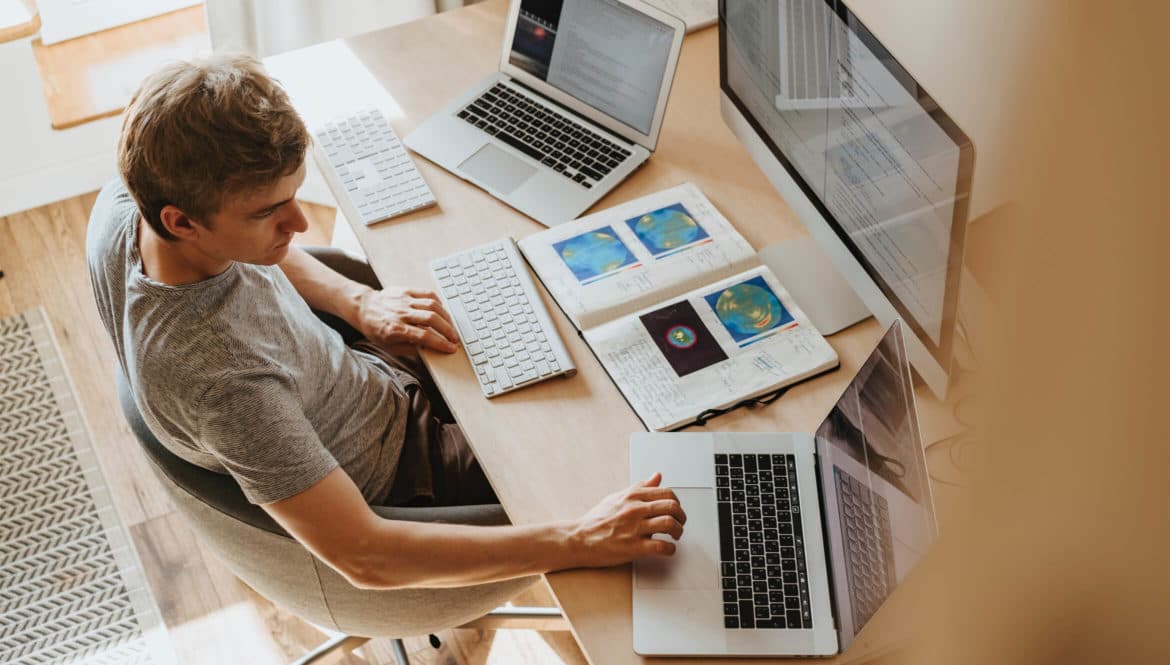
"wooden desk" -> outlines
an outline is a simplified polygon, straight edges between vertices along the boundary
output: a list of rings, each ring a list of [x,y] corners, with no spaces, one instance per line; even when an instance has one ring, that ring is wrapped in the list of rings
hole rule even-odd
[[[603,495],[628,485],[628,437],[642,427],[602,368],[546,293],[545,301],[580,371],[572,379],[551,381],[488,401],[483,397],[465,355],[426,354],[424,358],[467,434],[504,506],[515,524],[575,517],[594,505]],[[717,32],[709,28],[686,38],[658,150],[648,164],[596,206],[601,209],[689,180],[695,182],[755,247],[802,235],[804,229],[721,120],[718,107]],[[402,136],[473,83],[495,70],[499,55],[506,2],[498,0],[346,40],[345,44],[392,98],[391,122]],[[506,235],[519,239],[544,227],[420,157],[415,160],[439,201],[438,207],[369,228],[355,224],[355,233],[383,283],[433,286],[427,260]],[[632,650],[630,568],[549,574],[549,582],[588,658],[598,665],[643,662]],[[842,361],[840,370],[796,386],[774,405],[756,410],[739,410],[714,420],[709,427],[727,431],[813,431],[876,344],[882,329],[871,319],[830,338]],[[875,652],[890,636],[899,601],[914,594],[900,589],[847,654],[850,661]],[[295,97],[306,93],[284,76]],[[926,432],[931,440],[951,432]],[[934,402],[921,392],[926,411]],[[337,44],[315,48],[337,50]]]

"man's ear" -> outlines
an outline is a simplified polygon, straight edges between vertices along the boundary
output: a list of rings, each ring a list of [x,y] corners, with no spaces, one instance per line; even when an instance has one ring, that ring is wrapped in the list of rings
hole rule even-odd
[[[176,206],[168,204],[160,212],[160,217],[163,225],[172,235],[181,240],[191,240],[197,238],[199,234],[205,227],[197,223]]]

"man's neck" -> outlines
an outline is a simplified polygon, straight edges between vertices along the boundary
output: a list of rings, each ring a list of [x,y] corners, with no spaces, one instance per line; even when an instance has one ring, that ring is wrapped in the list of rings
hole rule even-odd
[[[227,270],[233,262],[210,257],[189,243],[168,241],[161,238],[145,220],[140,218],[138,224],[138,247],[144,271],[148,277],[167,285],[178,286],[196,283],[213,277]]]

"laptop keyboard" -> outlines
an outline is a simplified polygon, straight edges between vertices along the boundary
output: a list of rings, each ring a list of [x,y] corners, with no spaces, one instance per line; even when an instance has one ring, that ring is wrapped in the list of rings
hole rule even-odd
[[[775,628],[785,629],[812,629],[812,621],[794,456],[781,454],[715,454],[717,507],[719,518],[724,626],[729,629]]]
[[[888,596],[895,583],[891,527],[887,500],[835,466],[834,476],[842,524],[846,569],[855,631],[865,625]]]
[[[576,123],[502,84],[497,83],[456,115],[462,119],[536,160],[585,188],[591,188],[633,153],[602,136]]]

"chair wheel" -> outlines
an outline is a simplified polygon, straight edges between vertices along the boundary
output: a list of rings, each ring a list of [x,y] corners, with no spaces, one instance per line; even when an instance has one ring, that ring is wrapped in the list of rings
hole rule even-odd
[[[439,638],[433,634],[429,634],[428,638],[431,645],[436,650],[441,648],[442,644]]]

